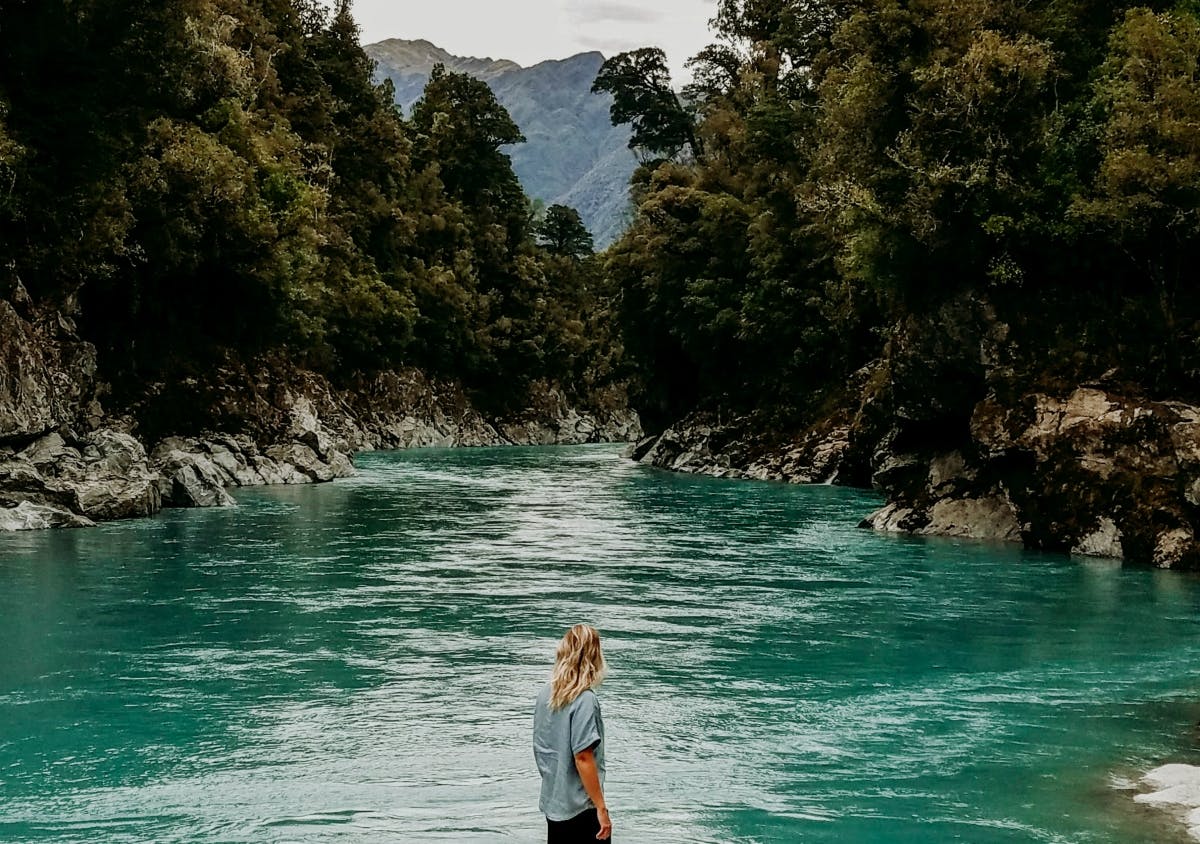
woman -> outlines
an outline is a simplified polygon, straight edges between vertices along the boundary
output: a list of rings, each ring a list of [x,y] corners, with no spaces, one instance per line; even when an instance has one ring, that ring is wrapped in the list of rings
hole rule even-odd
[[[557,646],[556,661],[550,683],[541,690],[536,701],[534,719],[534,755],[542,780],[540,808],[547,819],[549,844],[579,844],[611,840],[611,822],[603,792],[604,772],[604,730],[599,701],[594,691],[603,680],[607,667],[601,650],[599,633],[592,627],[581,624],[569,629]]]

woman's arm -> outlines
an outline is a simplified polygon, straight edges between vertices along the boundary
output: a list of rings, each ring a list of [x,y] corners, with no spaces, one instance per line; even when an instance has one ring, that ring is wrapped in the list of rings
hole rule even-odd
[[[612,825],[608,810],[605,802],[593,749],[589,748],[574,754],[576,767],[586,792],[596,808],[600,824],[600,830],[596,838],[602,841],[610,838]]]

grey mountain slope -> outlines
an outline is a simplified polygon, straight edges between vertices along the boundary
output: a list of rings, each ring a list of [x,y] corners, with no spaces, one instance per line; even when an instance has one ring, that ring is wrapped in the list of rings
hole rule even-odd
[[[591,93],[590,86],[605,58],[594,52],[523,68],[510,61],[456,57],[425,41],[391,40],[365,46],[366,52],[377,62],[377,78],[393,80],[397,103],[407,112],[420,96],[433,66],[439,62],[455,72],[464,72],[486,81],[528,140],[507,150],[527,194],[550,205],[562,203],[577,209],[602,248],[613,242],[625,227],[629,216],[628,184],[637,160],[628,148],[629,128],[611,126],[609,118],[610,97]]]
[[[521,66],[512,61],[455,56],[425,40],[390,39],[368,45],[364,49],[377,64],[377,78],[391,78],[396,90],[396,100],[407,112],[420,96],[434,66],[440,62],[453,72],[465,73],[488,82],[508,72],[522,70]]]

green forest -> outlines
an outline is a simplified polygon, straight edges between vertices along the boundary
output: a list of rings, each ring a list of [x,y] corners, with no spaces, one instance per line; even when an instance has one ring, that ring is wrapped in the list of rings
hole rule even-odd
[[[613,120],[631,124],[644,165],[635,178],[636,220],[605,261],[621,297],[620,321],[643,416],[656,431],[693,409],[769,410],[802,425],[864,365],[887,354],[899,327],[962,297],[988,302],[1007,326],[1010,381],[1078,383],[1105,375],[1153,395],[1195,399],[1200,385],[1200,300],[1194,274],[1200,245],[1200,4],[1082,0],[721,0],[713,25],[714,43],[690,62],[694,78],[677,96],[662,51],[650,47],[610,58],[595,87],[614,95]],[[967,412],[983,391],[969,374],[959,388]]]
[[[267,355],[335,377],[408,365],[465,384],[481,406],[499,411],[523,405],[527,386],[537,378],[560,383],[584,396],[610,378],[607,306],[589,236],[572,208],[533,209],[521,190],[503,148],[524,139],[483,82],[438,68],[408,120],[395,109],[390,85],[376,85],[347,1],[331,9],[316,0],[6,0],[0,20],[0,282],[10,287],[19,279],[36,300],[78,312],[81,333],[99,348],[101,369],[123,394],[135,397],[141,383],[209,371],[216,362]]]
[[[649,428],[656,429],[697,408],[771,411],[798,424],[845,389],[849,376],[887,353],[897,326],[965,295],[986,300],[1011,327],[1017,376],[1080,382],[1107,372],[1156,396],[1198,398],[1200,298],[1191,275],[1200,239],[1200,4],[1083,0],[720,0],[712,23],[713,43],[690,62],[693,80],[677,91],[660,50],[650,47],[610,58],[595,87],[613,96],[613,121],[630,124],[642,165],[633,179],[629,232],[601,257],[572,208],[536,209],[524,195],[503,149],[523,138],[484,82],[438,68],[409,118],[397,111],[388,85],[376,85],[347,0],[330,9],[315,0],[6,0],[0,23],[0,286],[21,281],[35,299],[75,310],[118,394],[229,358],[271,355],[335,378],[407,365],[462,382],[484,408],[517,409],[535,380],[562,384],[576,397],[625,381]]]

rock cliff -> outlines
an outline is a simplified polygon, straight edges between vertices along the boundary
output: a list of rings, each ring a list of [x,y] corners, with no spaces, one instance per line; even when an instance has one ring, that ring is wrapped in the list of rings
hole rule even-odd
[[[280,360],[252,367],[233,362],[200,379],[171,384],[147,384],[139,401],[115,415],[104,410],[107,387],[98,377],[95,349],[76,335],[69,302],[54,309],[36,307],[15,279],[0,300],[0,531],[92,526],[96,522],[152,515],[164,507],[232,506],[228,488],[259,485],[320,483],[355,474],[351,456],[355,451],[385,448],[563,444],[632,440],[642,434],[636,416],[616,397],[604,404],[611,410],[581,411],[553,384],[535,385],[533,406],[515,417],[490,419],[481,414],[458,385],[435,381],[416,371],[386,372],[338,388],[316,373],[295,370]]]
[[[22,441],[76,420],[80,414],[91,411],[95,393],[96,353],[94,347],[78,339],[73,321],[74,303],[64,303],[62,309],[46,310],[36,308],[18,279],[13,275],[0,284],[0,442]]]
[[[894,327],[883,358],[853,377],[836,409],[797,430],[780,433],[751,415],[718,423],[712,415],[697,414],[634,448],[634,458],[672,470],[800,483],[870,484],[887,495],[887,505],[867,517],[862,525],[882,531],[1019,542],[1033,548],[1120,559],[1167,568],[1200,569],[1200,408],[1188,402],[1152,398],[1111,371],[1086,381],[1049,373],[1040,352],[1025,355],[1010,326],[983,298],[966,295]]]
[[[896,449],[882,456],[875,483],[889,495],[890,504],[867,519],[866,524],[880,530],[1020,541],[1032,547],[1144,562],[1167,568],[1200,568],[1195,534],[1197,506],[1200,501],[1200,408],[1177,402],[1158,402],[1119,394],[1094,384],[1056,393],[1030,392],[1009,403],[991,393],[975,406],[969,422],[969,436],[965,443],[908,450]]]

